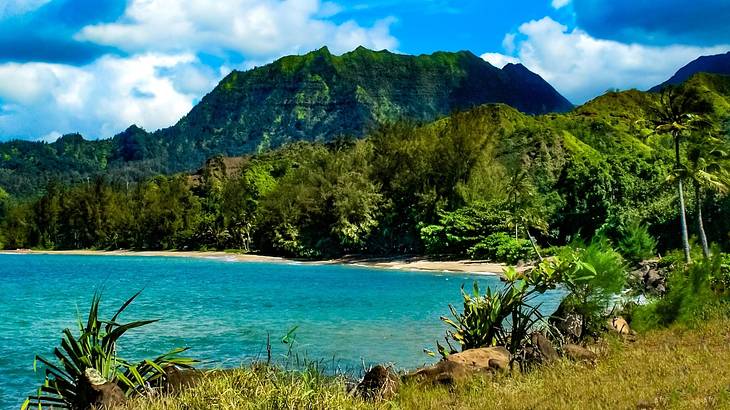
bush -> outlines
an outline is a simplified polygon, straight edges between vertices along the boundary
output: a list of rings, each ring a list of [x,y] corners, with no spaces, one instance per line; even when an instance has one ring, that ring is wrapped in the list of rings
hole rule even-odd
[[[468,256],[472,259],[486,259],[513,264],[519,261],[525,261],[533,259],[536,256],[533,248],[529,240],[514,237],[504,232],[499,232],[490,235],[469,249]]]
[[[117,355],[117,342],[127,331],[156,322],[156,320],[145,320],[121,324],[116,320],[140,293],[138,292],[124,303],[110,320],[100,320],[99,315],[100,294],[96,293],[93,298],[86,323],[78,319],[79,336],[74,336],[71,330],[65,328],[60,346],[53,350],[57,364],[37,355],[35,360],[44,366],[45,379],[37,394],[28,398],[23,405],[23,409],[34,407],[85,409],[93,407],[95,394],[91,391],[87,379],[93,377],[100,384],[108,382],[117,384],[126,396],[147,394],[149,387],[161,382],[166,377],[164,368],[168,366],[176,366],[184,369],[189,368],[198,361],[192,359],[178,356],[187,348],[174,349],[153,359],[147,359],[135,364],[123,359]]]
[[[628,260],[635,263],[653,257],[656,251],[657,241],[651,235],[645,225],[640,224],[637,220],[626,225],[620,229],[620,238],[618,242],[618,251]]]
[[[565,311],[577,313],[582,319],[583,325],[581,335],[595,335],[599,333],[604,325],[607,313],[615,299],[615,295],[622,291],[626,282],[627,275],[624,261],[621,255],[613,249],[605,238],[597,236],[587,246],[579,240],[573,242],[570,247],[561,248],[558,252],[558,257],[564,260],[573,260],[580,261],[576,270],[571,271],[571,275],[565,275],[564,283],[569,293],[560,305]]]
[[[670,272],[667,282],[667,292],[663,298],[655,300],[646,305],[636,307],[632,313],[632,327],[641,331],[668,326],[677,323],[683,325],[691,326],[715,316],[720,312],[727,312],[727,305],[728,299],[723,288],[714,286],[714,279],[724,277],[723,268],[723,255],[716,253],[713,257],[706,259],[700,259],[691,264],[676,264],[674,269]]]

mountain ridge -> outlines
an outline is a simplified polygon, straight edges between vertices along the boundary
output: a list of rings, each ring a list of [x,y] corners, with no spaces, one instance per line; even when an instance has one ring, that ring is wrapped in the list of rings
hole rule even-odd
[[[710,55],[706,56],[701,56],[682,67],[671,77],[666,81],[651,88],[649,92],[657,92],[668,85],[677,85],[686,81],[696,74],[702,72],[711,74],[730,75],[730,51],[723,54]]]

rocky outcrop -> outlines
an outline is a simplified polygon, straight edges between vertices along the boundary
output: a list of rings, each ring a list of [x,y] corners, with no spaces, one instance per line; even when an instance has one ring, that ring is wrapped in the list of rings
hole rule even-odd
[[[458,353],[451,354],[433,366],[425,367],[405,376],[405,380],[413,380],[436,384],[453,384],[467,379],[476,375],[491,375],[498,372],[503,372],[509,370],[511,358],[509,351],[503,347],[488,347],[484,348],[471,349]]]
[[[357,385],[354,391],[355,395],[365,400],[375,401],[382,400],[387,400],[395,396],[400,386],[400,378],[387,367],[378,364],[368,371],[361,382]]]
[[[661,267],[658,260],[649,260],[645,261],[639,262],[635,269],[631,271],[630,276],[632,284],[643,293],[651,295],[662,296],[666,291],[666,285],[667,269]]]

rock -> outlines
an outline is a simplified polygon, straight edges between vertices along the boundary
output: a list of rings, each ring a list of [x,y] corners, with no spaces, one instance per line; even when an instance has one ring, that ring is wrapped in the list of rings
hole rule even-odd
[[[559,359],[559,355],[557,351],[552,344],[545,335],[539,332],[536,332],[531,335],[531,341],[532,345],[535,350],[539,355],[540,361],[544,363],[548,363]]]
[[[109,409],[125,403],[126,397],[121,388],[115,383],[107,381],[95,368],[88,368],[84,371],[86,388],[83,400],[91,407],[103,409]]]
[[[368,371],[361,382],[356,386],[355,391],[356,395],[366,400],[376,401],[381,400],[387,400],[396,395],[400,385],[400,379],[387,368],[381,365],[377,365]]]
[[[192,387],[200,382],[206,374],[200,370],[188,369],[181,369],[171,365],[164,368],[165,372],[165,377],[161,386],[164,391],[171,392],[178,392]]]
[[[626,320],[621,317],[616,317],[608,320],[608,329],[617,333],[621,335],[628,335],[633,334]]]
[[[572,307],[570,307],[566,299],[564,299],[559,306],[555,313],[552,314],[548,321],[566,340],[579,341],[583,335],[583,321],[582,316],[575,312]]]
[[[479,374],[490,375],[495,373],[509,370],[511,355],[504,347],[490,347],[484,348],[471,349],[458,353],[451,354],[439,362],[432,366],[420,369],[404,377],[407,379],[411,379],[438,384],[453,384],[464,380]]]
[[[597,359],[597,355],[584,347],[578,345],[572,344],[567,344],[563,346],[563,351],[566,357],[575,362],[582,362],[591,364],[595,364]]]
[[[511,358],[509,351],[505,347],[498,346],[494,347],[470,349],[465,351],[449,355],[444,359],[447,361],[462,364],[477,369],[490,369],[500,371],[505,371],[509,369],[509,365]]]

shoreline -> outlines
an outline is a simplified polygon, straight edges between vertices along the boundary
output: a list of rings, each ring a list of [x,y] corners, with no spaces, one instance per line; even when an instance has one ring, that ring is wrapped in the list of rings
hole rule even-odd
[[[0,254],[72,255],[103,256],[132,256],[155,257],[183,257],[205,259],[215,259],[236,262],[290,263],[299,264],[324,265],[348,265],[384,269],[428,272],[465,273],[477,275],[502,276],[503,269],[508,265],[486,261],[472,260],[465,260],[443,261],[430,259],[426,257],[369,257],[347,256],[341,258],[326,260],[302,260],[279,257],[226,252],[222,251],[139,251],[117,250],[110,251],[98,250],[65,250],[61,251],[29,250],[9,250],[0,252]]]

